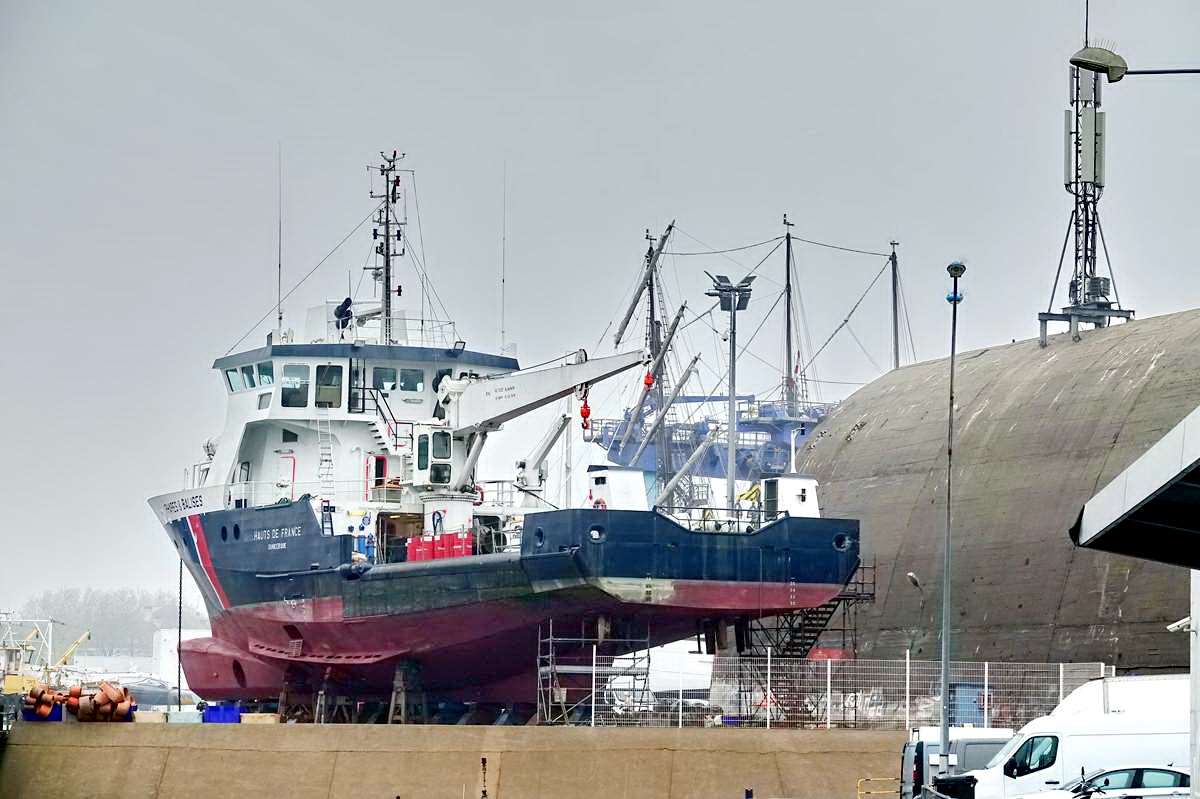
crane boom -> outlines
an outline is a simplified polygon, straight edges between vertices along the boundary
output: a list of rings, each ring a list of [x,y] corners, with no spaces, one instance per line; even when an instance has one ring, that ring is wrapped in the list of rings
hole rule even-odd
[[[444,379],[439,388],[439,401],[444,406],[449,426],[459,435],[497,430],[506,422],[565,397],[579,386],[595,383],[643,363],[644,359],[642,351],[633,351],[603,358],[589,360],[582,351],[576,363],[547,368],[527,370],[486,377],[458,380]]]
[[[515,482],[519,485],[528,488],[541,488],[543,482],[542,467],[550,451],[561,436],[572,418],[566,414],[561,414],[551,425],[547,432],[528,457],[517,462],[517,474]]]
[[[655,247],[647,254],[646,263],[633,297],[621,322],[614,336],[614,346],[619,346],[628,325],[646,289],[650,283],[650,278],[665,247],[667,241],[674,227],[673,219],[660,237]]]

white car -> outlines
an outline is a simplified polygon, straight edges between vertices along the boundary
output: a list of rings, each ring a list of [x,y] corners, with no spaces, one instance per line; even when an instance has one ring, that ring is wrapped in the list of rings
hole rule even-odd
[[[1027,795],[1016,799],[1117,799],[1124,797],[1186,797],[1190,795],[1190,769],[1170,766],[1125,766],[1094,771],[1069,782],[1060,789],[1045,791]]]

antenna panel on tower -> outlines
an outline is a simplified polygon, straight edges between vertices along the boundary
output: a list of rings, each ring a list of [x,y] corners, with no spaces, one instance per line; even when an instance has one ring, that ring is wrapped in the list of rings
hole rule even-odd
[[[1073,113],[1072,109],[1065,109],[1064,114],[1064,184],[1069,185],[1076,181],[1075,170],[1075,158],[1073,128]]]
[[[1102,150],[1102,141],[1098,132],[1103,126],[1102,111],[1099,115],[1101,120],[1098,127],[1097,119],[1098,113],[1094,107],[1085,107],[1080,113],[1079,145],[1080,149],[1080,181],[1086,183],[1100,184],[1097,180],[1097,168],[1098,160],[1103,158],[1097,154]]]
[[[1095,116],[1095,184],[1100,187],[1105,186],[1105,112],[1097,112]]]

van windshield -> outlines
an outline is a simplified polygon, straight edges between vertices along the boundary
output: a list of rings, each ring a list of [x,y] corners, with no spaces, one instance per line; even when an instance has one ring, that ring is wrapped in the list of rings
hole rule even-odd
[[[1017,734],[1004,745],[988,762],[985,768],[989,769],[998,767],[1007,761],[1025,739],[1022,735]]]

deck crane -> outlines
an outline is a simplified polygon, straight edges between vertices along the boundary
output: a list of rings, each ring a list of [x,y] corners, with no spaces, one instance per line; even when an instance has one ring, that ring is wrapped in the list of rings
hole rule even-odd
[[[553,422],[541,440],[526,458],[516,463],[517,474],[514,482],[519,489],[528,493],[539,493],[544,486],[546,477],[545,462],[551,450],[560,438],[570,422],[570,415],[560,414]]]
[[[644,354],[639,350],[596,359],[588,359],[585,351],[579,350],[571,355],[570,363],[482,377],[443,380],[439,387],[439,403],[443,406],[446,423],[457,438],[473,437],[464,465],[458,472],[464,479],[458,488],[470,490],[472,476],[488,434],[499,429],[506,422],[563,398],[582,387],[586,387],[646,362]]]

